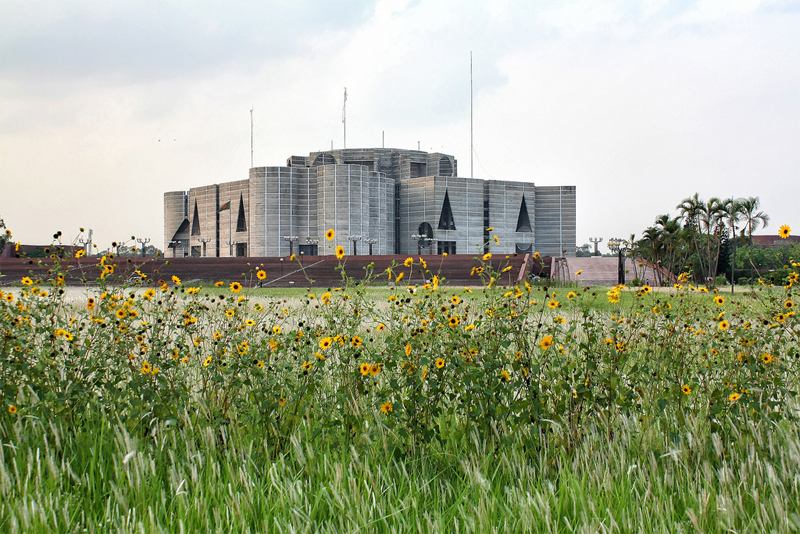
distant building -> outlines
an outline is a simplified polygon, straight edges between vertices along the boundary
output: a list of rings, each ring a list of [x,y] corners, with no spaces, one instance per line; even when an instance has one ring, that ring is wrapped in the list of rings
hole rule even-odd
[[[785,238],[782,238],[778,235],[752,235],[752,244],[757,247],[777,247],[788,246],[800,242],[800,236],[793,236],[791,235]]]
[[[165,256],[286,256],[293,252],[308,255],[332,255],[336,245],[344,246],[347,254],[390,254],[475,254],[487,250],[499,254],[534,252],[554,256],[575,254],[576,234],[576,192],[574,186],[537,186],[530,182],[492,180],[458,177],[456,159],[450,155],[410,150],[374,148],[312,152],[308,157],[291,156],[285,166],[251,168],[249,179],[165,193]],[[328,242],[324,235],[329,228],[335,231],[335,240]]]

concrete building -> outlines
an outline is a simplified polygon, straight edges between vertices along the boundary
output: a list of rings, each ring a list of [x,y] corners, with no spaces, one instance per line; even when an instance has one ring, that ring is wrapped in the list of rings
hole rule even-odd
[[[537,186],[533,183],[457,177],[457,160],[450,155],[411,150],[375,148],[312,152],[308,157],[290,156],[285,166],[251,168],[249,179],[165,193],[165,248],[167,256],[285,256],[295,252],[307,255],[332,255],[336,246],[343,245],[348,254],[430,254],[521,253],[537,251],[546,256],[574,255],[576,243],[576,195],[574,186]],[[334,241],[325,240],[326,230],[334,229]]]

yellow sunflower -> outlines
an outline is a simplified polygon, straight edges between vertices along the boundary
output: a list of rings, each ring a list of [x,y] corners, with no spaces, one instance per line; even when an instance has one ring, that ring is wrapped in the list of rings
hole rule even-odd
[[[779,230],[779,236],[783,239],[788,238],[791,232],[791,228],[787,225],[782,225]]]
[[[336,258],[340,260],[344,258],[345,256],[345,252],[344,247],[340,245],[336,247],[335,252]]]
[[[329,229],[326,233],[326,239],[329,241],[333,240],[335,236],[335,233],[333,229]]]

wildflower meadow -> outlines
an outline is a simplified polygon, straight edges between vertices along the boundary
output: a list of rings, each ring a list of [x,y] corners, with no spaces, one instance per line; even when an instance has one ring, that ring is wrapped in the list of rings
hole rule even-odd
[[[87,277],[92,281],[72,299],[63,274],[85,261],[81,253],[55,261],[47,276],[29,275],[0,291],[0,530],[7,532],[356,532],[793,531],[800,530],[800,442],[797,399],[800,350],[797,314],[800,263],[792,262],[780,284],[759,284],[732,294],[708,289],[683,272],[674,284],[651,288],[555,286],[546,281],[510,283],[506,257],[480,254],[470,287],[452,287],[424,257],[412,256],[380,272],[371,266],[353,282],[344,250],[338,250],[341,284],[291,293],[254,287],[265,275],[256,267],[241,280],[194,285],[150,275],[119,276],[118,259],[108,253]],[[405,284],[413,270],[425,272],[425,283]]]

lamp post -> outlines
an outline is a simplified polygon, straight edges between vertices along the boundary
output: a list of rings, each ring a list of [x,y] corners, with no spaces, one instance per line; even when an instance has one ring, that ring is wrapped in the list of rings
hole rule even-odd
[[[604,238],[600,237],[591,237],[590,236],[589,241],[594,244],[594,251],[593,256],[599,256],[601,255],[599,251],[598,244],[602,242]]]
[[[418,251],[418,255],[421,255],[421,245],[420,240],[421,240],[426,237],[426,236],[419,234],[411,234],[411,239],[415,241],[417,244]]]
[[[226,240],[225,242],[229,247],[229,256],[233,257],[233,246],[234,242],[230,240]]]
[[[438,242],[438,239],[433,237],[423,236],[423,237],[420,241],[422,242],[422,246],[426,248],[431,247],[434,243]]]
[[[351,235],[347,238],[352,242],[353,246],[352,248],[353,250],[353,255],[356,256],[357,254],[357,242],[361,240],[363,236],[359,235]]]
[[[625,284],[625,273],[623,257],[628,251],[630,244],[626,239],[612,238],[608,240],[607,245],[612,252],[617,253],[618,257],[618,284],[623,285]]]
[[[203,237],[205,238],[199,238],[199,241],[202,243],[203,247],[203,251],[202,253],[203,257],[207,257],[207,243],[211,241],[211,238],[207,238]]]
[[[290,257],[293,253],[293,243],[299,240],[299,236],[289,235],[285,235],[287,236],[283,236],[283,239],[289,243],[290,251]]]
[[[373,255],[373,245],[377,243],[379,239],[373,238],[368,238],[364,239],[364,241],[369,247],[369,256]]]
[[[152,240],[149,238],[137,238],[136,241],[141,244],[142,250],[142,257],[146,257],[146,245]]]

